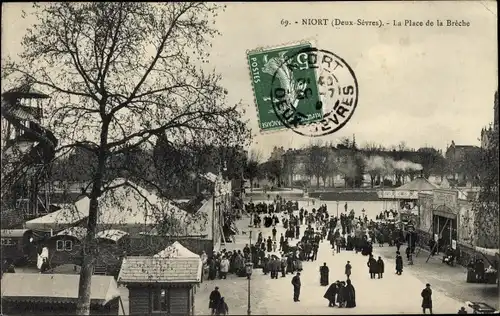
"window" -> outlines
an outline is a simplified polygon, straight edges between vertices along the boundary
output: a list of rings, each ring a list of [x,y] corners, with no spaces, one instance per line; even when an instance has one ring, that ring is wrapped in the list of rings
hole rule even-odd
[[[169,294],[167,289],[154,289],[152,293],[152,312],[155,313],[163,313],[168,312]]]
[[[65,250],[67,251],[71,251],[72,249],[72,241],[68,240],[69,241],[65,241]]]
[[[56,250],[59,251],[64,251],[64,241],[62,240],[57,240],[56,243]]]

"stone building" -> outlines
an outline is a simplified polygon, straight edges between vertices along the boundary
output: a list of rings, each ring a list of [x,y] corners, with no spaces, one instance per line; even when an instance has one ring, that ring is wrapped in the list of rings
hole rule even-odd
[[[468,145],[456,145],[454,141],[452,140],[446,151],[445,156],[448,166],[449,177],[459,186],[472,185],[471,180],[473,180],[474,168],[480,157],[481,150],[478,146]]]

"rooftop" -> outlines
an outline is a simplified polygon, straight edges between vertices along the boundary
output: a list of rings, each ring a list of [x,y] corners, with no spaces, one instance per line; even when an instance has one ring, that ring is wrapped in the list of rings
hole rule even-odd
[[[171,258],[153,257],[126,257],[123,260],[120,272],[118,278],[118,282],[127,284],[134,283],[138,284],[143,283],[197,283],[201,282],[202,264],[200,258],[191,258],[175,257]]]
[[[61,274],[45,274],[23,273],[5,273],[1,281],[2,289],[1,288],[2,299],[19,302],[36,302],[59,303],[75,303],[78,297],[78,293],[79,275]],[[93,275],[91,286],[91,303],[104,305],[115,298],[121,296],[116,282],[112,276],[107,276]]]

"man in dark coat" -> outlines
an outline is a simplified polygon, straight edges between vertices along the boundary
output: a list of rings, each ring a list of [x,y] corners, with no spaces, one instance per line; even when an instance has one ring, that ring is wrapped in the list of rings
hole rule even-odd
[[[337,294],[337,284],[340,282],[338,281],[336,282],[331,284],[327,290],[324,295],[324,298],[328,300],[329,302],[329,307],[334,307],[336,306],[335,302],[335,298]]]
[[[275,241],[276,241],[276,237],[277,231],[275,225],[272,230],[272,240]]]
[[[403,270],[403,260],[399,252],[397,252],[396,259],[395,258],[396,268],[396,274],[401,275]]]
[[[343,281],[337,284],[337,302],[340,308],[344,307],[345,305],[345,298],[344,300],[345,294],[345,282]]]
[[[210,293],[209,300],[209,307],[211,310],[211,315],[215,315],[216,311],[217,313],[217,308],[219,307],[221,299],[221,295],[219,291],[219,288],[216,286],[214,290]]]
[[[347,261],[347,264],[345,266],[345,274],[347,277],[347,279],[349,279],[351,274],[352,268],[351,263],[350,265],[350,261]]]
[[[273,256],[270,262],[270,267],[271,279],[278,279],[278,273],[281,263],[277,258],[278,257]]]
[[[384,262],[380,256],[379,256],[377,261],[378,269],[378,279],[383,278],[384,268]]]
[[[348,308],[352,308],[356,307],[355,293],[355,289],[352,284],[350,279],[347,279],[346,281],[346,285],[344,289],[344,293],[345,307]]]
[[[326,261],[323,266],[320,267],[320,285],[323,286],[327,286],[329,283],[329,269],[326,263]]]
[[[423,314],[427,313],[426,312],[426,309],[429,309],[430,314],[432,314],[432,291],[430,287],[431,286],[430,284],[426,284],[426,288],[423,289],[421,293],[422,301],[422,306]]]
[[[294,302],[300,302],[299,296],[300,296],[301,283],[300,276],[300,272],[296,272],[298,273],[292,278],[291,284],[293,285],[293,298]]]
[[[267,245],[267,252],[272,252],[272,241],[270,235],[266,241]]]
[[[287,258],[283,255],[285,254],[282,254],[282,258],[280,262],[281,268],[281,277],[285,277],[286,276],[287,262]]]
[[[287,261],[286,274],[291,273],[293,274],[294,273],[294,269],[293,260],[292,254],[288,254],[287,259]]]
[[[367,265],[369,268],[370,277],[371,279],[375,279],[375,276],[378,272],[377,262],[373,257],[371,254],[367,263]]]

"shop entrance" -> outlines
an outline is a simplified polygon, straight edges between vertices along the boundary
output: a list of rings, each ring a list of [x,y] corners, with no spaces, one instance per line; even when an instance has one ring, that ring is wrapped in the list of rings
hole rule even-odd
[[[452,246],[452,240],[457,240],[457,221],[455,215],[446,213],[439,210],[435,210],[435,214],[433,216],[433,238],[437,234],[439,239],[438,243],[438,247],[439,251],[444,251],[448,246]]]

